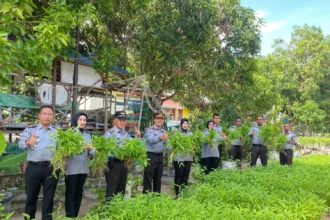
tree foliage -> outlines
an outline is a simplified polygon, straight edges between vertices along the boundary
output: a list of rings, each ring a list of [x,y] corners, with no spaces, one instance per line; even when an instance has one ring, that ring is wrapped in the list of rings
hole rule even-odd
[[[291,40],[287,43],[280,39],[275,41],[274,46],[274,52],[266,57],[260,59],[259,74],[257,77],[261,79],[255,82],[265,87],[258,91],[265,91],[266,95],[259,99],[261,103],[267,104],[269,109],[272,104],[278,110],[286,114],[297,122],[307,125],[313,129],[319,129],[329,124],[329,107],[330,103],[328,98],[330,93],[329,80],[329,71],[330,65],[329,61],[330,53],[330,39],[323,34],[321,29],[314,26],[305,25],[301,27],[297,26],[293,29]]]

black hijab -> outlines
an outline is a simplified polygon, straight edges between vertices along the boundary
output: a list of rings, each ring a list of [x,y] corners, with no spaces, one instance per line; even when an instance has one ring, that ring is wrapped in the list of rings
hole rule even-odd
[[[207,129],[209,129],[209,125],[212,121],[213,124],[213,121],[212,120],[208,120],[206,126]]]
[[[181,130],[185,133],[187,133],[188,130],[187,129],[183,129],[182,126],[184,122],[188,122],[187,123],[189,122],[188,119],[184,118],[182,118],[180,122],[180,126]]]
[[[72,119],[71,126],[75,128],[76,127],[78,126],[78,121],[79,117],[83,115],[84,116],[86,117],[86,123],[88,118],[87,116],[88,115],[82,112],[77,112]],[[81,132],[85,130],[86,129],[80,128],[79,129]]]

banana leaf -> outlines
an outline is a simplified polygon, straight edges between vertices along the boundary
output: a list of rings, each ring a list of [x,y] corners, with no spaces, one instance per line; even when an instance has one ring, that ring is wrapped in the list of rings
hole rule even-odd
[[[19,163],[25,161],[27,157],[27,152],[23,152],[25,153],[16,154],[12,154],[4,156],[0,159],[0,169],[2,169],[6,167],[10,167],[15,166]]]
[[[3,153],[6,147],[6,142],[4,134],[1,130],[0,133],[0,155]]]

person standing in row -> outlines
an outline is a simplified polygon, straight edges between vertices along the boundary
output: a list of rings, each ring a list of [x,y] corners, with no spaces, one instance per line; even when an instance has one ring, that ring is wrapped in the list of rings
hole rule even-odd
[[[174,177],[175,189],[176,196],[177,198],[179,194],[181,190],[181,189],[188,185],[188,181],[191,167],[192,166],[193,156],[191,152],[187,152],[185,153],[180,155],[176,155],[175,159],[174,157],[175,179]],[[180,120],[180,132],[186,135],[192,135],[192,132],[188,130],[189,125],[188,123],[188,119],[184,118]]]
[[[56,128],[51,124],[54,117],[54,109],[50,106],[41,106],[38,116],[39,124],[25,128],[20,138],[19,145],[20,149],[28,149],[28,153],[27,157],[28,163],[25,174],[25,180],[26,194],[27,196],[25,206],[25,214],[29,215],[30,219],[35,219],[38,197],[41,186],[43,185],[42,220],[51,220],[52,218],[54,198],[58,179],[53,176],[53,168],[50,162],[53,156],[53,151],[56,147],[55,141],[51,134],[56,133]],[[59,172],[57,174],[58,177]]]
[[[87,122],[87,115],[81,112],[77,112],[72,119],[72,126],[74,130],[79,129],[78,132],[81,132],[85,140],[86,145],[82,146],[82,150],[81,154],[74,156],[69,157],[65,173],[65,183],[66,187],[65,196],[65,203],[66,217],[70,218],[74,218],[78,217],[78,215],[83,195],[83,187],[85,183],[87,176],[89,172],[88,163],[88,156],[93,154],[93,151],[91,149],[91,134],[85,129]]]
[[[221,137],[226,138],[225,134],[223,133],[223,129],[221,125],[220,124],[221,118],[220,114],[216,113],[214,113],[212,117],[213,123],[214,124],[214,128],[213,129],[217,131]],[[221,159],[223,155],[223,153],[224,145],[220,143],[219,144],[218,146],[219,150],[219,164],[221,163]]]
[[[168,134],[166,132],[163,127],[165,121],[165,117],[164,113],[160,112],[154,115],[154,125],[146,130],[145,136],[146,142],[146,147],[148,151],[147,154],[148,159],[148,163],[147,168],[146,166],[144,170],[143,183],[143,193],[153,192],[160,193],[161,191],[161,179],[163,172],[163,159],[164,147],[166,142],[168,138]]]
[[[202,146],[201,165],[206,169],[204,174],[208,174],[215,169],[219,168],[220,156],[218,147],[221,137],[219,133],[217,133],[216,137],[212,140],[212,144],[210,143],[203,143]],[[214,129],[214,124],[212,120],[208,120],[207,123],[206,128],[203,132],[204,135],[208,135],[210,130]]]
[[[280,164],[283,165],[292,165],[293,153],[293,145],[297,145],[298,143],[296,136],[291,130],[291,127],[289,123],[285,123],[283,129],[284,127],[284,133],[286,136],[288,141],[282,147],[280,154]]]
[[[243,158],[243,153],[241,140],[239,139],[237,139],[232,141],[231,155],[233,160],[237,160],[239,161],[238,165],[239,169],[241,166],[241,162]],[[236,130],[237,128],[241,127],[241,118],[239,117],[238,116],[235,120],[235,125],[231,126],[230,129],[232,131]]]
[[[108,162],[107,164],[108,168],[105,172],[105,177],[107,185],[106,188],[106,199],[110,200],[117,194],[122,194],[123,197],[125,193],[128,173],[128,169],[125,163],[125,161],[117,158],[110,152],[108,156]],[[125,139],[129,139],[131,138],[129,134],[125,129],[127,123],[127,119],[126,112],[122,111],[116,111],[114,117],[113,124],[114,124],[113,128],[109,129],[108,130],[105,135],[106,138],[115,137],[118,143],[118,147],[122,147]],[[141,135],[140,130],[135,130],[136,134],[139,138]]]
[[[257,118],[256,125],[253,125],[250,130],[248,135],[252,137],[252,144],[251,157],[251,161],[250,166],[255,166],[258,156],[260,156],[260,159],[263,166],[267,166],[267,149],[265,145],[264,147],[264,143],[262,139],[258,137],[258,133],[259,133],[264,121],[263,117],[262,116],[258,116]]]

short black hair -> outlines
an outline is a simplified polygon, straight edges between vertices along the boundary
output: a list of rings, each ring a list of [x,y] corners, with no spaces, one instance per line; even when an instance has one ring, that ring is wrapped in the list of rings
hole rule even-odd
[[[220,118],[220,114],[216,113],[214,113],[212,117],[213,119],[215,116],[219,116]]]
[[[238,119],[242,120],[241,119],[241,117],[237,117],[236,116],[235,121]]]
[[[39,110],[40,113],[42,109],[47,108],[51,109],[53,113],[55,113],[53,107],[49,105],[42,105]]]
[[[164,113],[161,111],[157,112],[155,112],[153,116],[155,119],[156,116],[161,114],[164,118],[165,119],[166,118]]]

